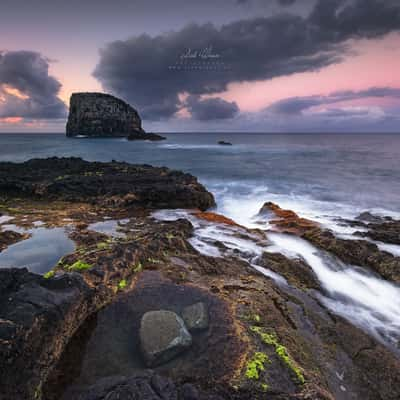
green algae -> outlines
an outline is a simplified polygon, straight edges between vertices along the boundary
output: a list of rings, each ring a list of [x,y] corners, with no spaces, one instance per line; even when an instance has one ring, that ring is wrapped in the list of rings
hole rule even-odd
[[[245,374],[246,378],[253,380],[258,380],[260,377],[260,373],[265,370],[265,367],[266,363],[270,363],[269,357],[264,353],[260,352],[256,352],[251,360],[247,363],[246,370]]]
[[[139,261],[133,268],[133,272],[136,273],[138,273],[142,271],[143,269],[142,263]]]
[[[127,283],[126,279],[122,279],[118,284],[118,289],[121,290],[125,289],[127,287]]]
[[[50,279],[54,277],[55,275],[55,271],[53,270],[51,270],[49,271],[43,275],[43,278],[46,279]]]
[[[87,263],[80,260],[77,261],[66,268],[70,271],[79,272],[85,271],[91,268],[92,268],[93,265]]]
[[[96,248],[99,250],[105,250],[109,249],[110,245],[109,243],[105,242],[99,242],[101,243],[97,243]]]
[[[298,383],[303,384],[305,383],[305,379],[301,370],[296,364],[293,359],[289,356],[288,352],[285,346],[282,345],[278,340],[275,334],[263,332],[262,327],[252,326],[250,330],[260,336],[260,337],[264,344],[272,346],[275,348],[275,352],[279,358],[286,366],[296,377]]]

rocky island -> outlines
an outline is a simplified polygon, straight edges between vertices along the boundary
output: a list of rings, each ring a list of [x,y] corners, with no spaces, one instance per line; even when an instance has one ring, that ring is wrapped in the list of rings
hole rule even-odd
[[[161,140],[165,138],[155,134],[148,134],[143,130],[141,118],[136,110],[124,101],[108,94],[102,93],[73,93],[70,99],[69,115],[66,127],[66,133],[67,137],[127,137],[131,140]]]
[[[254,254],[228,247],[235,241],[248,242],[254,247],[269,241],[270,232],[246,228],[223,216],[207,210],[215,206],[214,197],[191,175],[169,169],[115,162],[87,162],[78,158],[52,158],[19,163],[0,163],[0,216],[12,219],[13,226],[0,224],[0,254],[7,249],[30,240],[27,235],[10,233],[15,228],[35,237],[35,228],[40,220],[40,229],[62,228],[75,244],[75,250],[63,255],[58,263],[44,274],[22,268],[0,268],[0,364],[1,400],[101,400],[124,399],[165,400],[306,400],[397,400],[400,396],[400,352],[325,307],[319,294],[326,292],[310,265],[302,258],[291,258],[276,251],[258,253],[258,268],[254,268]],[[338,238],[315,222],[301,218],[294,212],[266,202],[259,215],[272,215],[271,229],[307,240],[318,248],[366,269],[370,268],[388,281],[399,283],[400,258],[392,256],[366,240],[349,240]],[[391,238],[399,235],[399,221],[376,219],[372,222],[355,221],[369,237],[390,231]],[[203,252],[198,245],[202,228],[222,233],[207,241]],[[115,226],[115,231],[98,231],[98,223]],[[264,273],[266,269],[282,277],[279,281]],[[207,246],[218,249],[218,254],[209,253]]]

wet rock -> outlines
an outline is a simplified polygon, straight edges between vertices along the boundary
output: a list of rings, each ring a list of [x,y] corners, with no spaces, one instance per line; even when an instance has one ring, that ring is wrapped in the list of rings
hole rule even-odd
[[[261,258],[258,262],[263,266],[285,277],[286,280],[292,285],[301,289],[320,289],[320,284],[312,268],[303,261],[299,259],[290,259],[279,253],[268,253],[264,252]]]
[[[188,330],[191,331],[203,330],[208,328],[209,322],[209,318],[207,305],[202,302],[197,303],[185,308],[182,313],[182,317],[185,323]]]
[[[198,218],[209,222],[213,222],[218,223],[234,226],[241,227],[241,226],[231,219],[219,214],[211,212],[197,212],[193,214]]]
[[[375,244],[365,240],[349,240],[336,237],[331,231],[322,229],[319,224],[299,217],[296,213],[290,210],[284,210],[274,203],[265,203],[259,213],[272,212],[280,219],[271,221],[280,231],[297,235],[307,240],[317,247],[333,254],[346,263],[371,268],[385,279],[398,283],[400,282],[400,257],[395,257],[391,254],[380,250]],[[369,232],[356,232],[357,235],[368,236],[376,240],[380,240],[390,243],[396,243],[396,239],[400,241],[400,221],[393,221],[377,224],[368,224]]]
[[[383,221],[383,218],[366,211],[367,212],[363,212],[355,218],[355,219],[363,222],[374,223],[379,223]]]
[[[82,135],[92,137],[119,137],[137,133],[144,133],[139,115],[135,109],[123,101],[113,96],[103,93],[73,93],[70,99],[70,104],[68,120],[66,128],[66,136],[71,137]]]
[[[270,202],[266,202],[259,211],[259,215],[263,215],[270,214],[274,215],[278,218],[269,222],[276,227],[280,231],[286,233],[290,233],[300,235],[306,231],[313,228],[319,226],[316,222],[303,218],[299,217],[294,211],[281,209],[277,204]]]
[[[400,257],[394,257],[392,254],[382,251],[374,244],[365,240],[348,240],[335,237],[333,233],[329,231],[325,231],[318,229],[314,229],[304,233],[302,237],[310,242],[319,248],[334,254],[345,263],[367,267],[372,269],[385,279],[398,283],[400,283]]]
[[[148,141],[159,141],[166,140],[166,137],[153,133],[136,132],[129,135],[128,138],[129,141],[143,140]]]
[[[6,248],[10,245],[11,245],[25,239],[29,237],[29,235],[27,234],[23,234],[13,231],[3,231],[5,232],[0,232],[0,252]]]
[[[126,163],[113,162],[109,163],[88,162],[78,158],[49,158],[47,159],[35,159],[22,163],[12,163],[4,162],[0,163],[0,193],[10,199],[17,197],[38,200],[59,200],[73,202],[93,203],[109,207],[142,207],[154,209],[169,208],[197,208],[204,210],[215,205],[213,195],[206,190],[197,180],[194,176],[165,168],[158,168],[145,165],[133,165]]]
[[[160,310],[158,311],[151,311],[144,314],[141,321],[140,332],[140,339],[141,347],[146,364],[150,367],[166,363],[191,346],[192,340],[190,333],[188,332],[184,322],[178,315],[170,311]]]
[[[368,227],[368,232],[356,232],[355,234],[362,236],[367,236],[374,240],[379,241],[386,243],[400,245],[400,220],[392,220],[388,221],[380,222],[376,223],[376,222],[368,224],[367,229]]]

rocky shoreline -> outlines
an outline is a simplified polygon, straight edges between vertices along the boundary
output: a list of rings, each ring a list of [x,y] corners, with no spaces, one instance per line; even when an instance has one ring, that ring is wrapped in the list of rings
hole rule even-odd
[[[0,163],[0,214],[13,217],[12,224],[30,231],[38,220],[46,227],[65,227],[77,247],[44,276],[19,268],[0,268],[0,399],[72,400],[129,399],[163,400],[230,399],[339,399],[394,400],[400,397],[400,354],[325,307],[318,296],[325,291],[312,269],[305,260],[290,258],[283,254],[263,252],[257,264],[287,279],[287,284],[281,284],[254,268],[247,254],[229,250],[224,243],[215,239],[213,246],[221,249],[222,256],[216,257],[199,252],[193,241],[197,223],[229,229],[233,238],[260,243],[268,242],[268,232],[246,228],[225,217],[206,210],[215,207],[214,197],[193,176],[168,169],[117,163],[92,163],[74,158],[53,158],[19,163]],[[339,259],[376,272],[384,279],[398,284],[400,259],[380,249],[368,240],[345,240],[319,225],[267,202],[261,213],[271,213],[273,230],[302,238]],[[400,231],[398,220],[355,221],[368,238],[396,243]],[[0,224],[0,253],[13,244],[27,239],[27,235],[3,229]],[[185,209],[189,216],[168,221],[155,218],[153,211],[163,209]],[[101,221],[117,221],[118,235],[96,231],[93,224]]]

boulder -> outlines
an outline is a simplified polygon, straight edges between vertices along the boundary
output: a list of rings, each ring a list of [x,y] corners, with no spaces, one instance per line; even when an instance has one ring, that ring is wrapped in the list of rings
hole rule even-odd
[[[147,366],[152,367],[166,363],[191,346],[192,342],[192,338],[186,327],[184,321],[174,312],[163,310],[151,311],[144,314],[141,321],[140,330],[140,337],[141,349]]]
[[[208,309],[206,304],[202,302],[198,302],[185,308],[182,313],[182,317],[185,323],[188,330],[191,331],[203,330],[208,328],[209,324],[209,320]]]
[[[67,137],[85,136],[92,137],[125,137],[135,133],[144,133],[141,124],[141,120],[137,111],[127,103],[113,96],[103,93],[73,93],[70,99],[70,106],[68,120],[66,127],[66,133]]]

